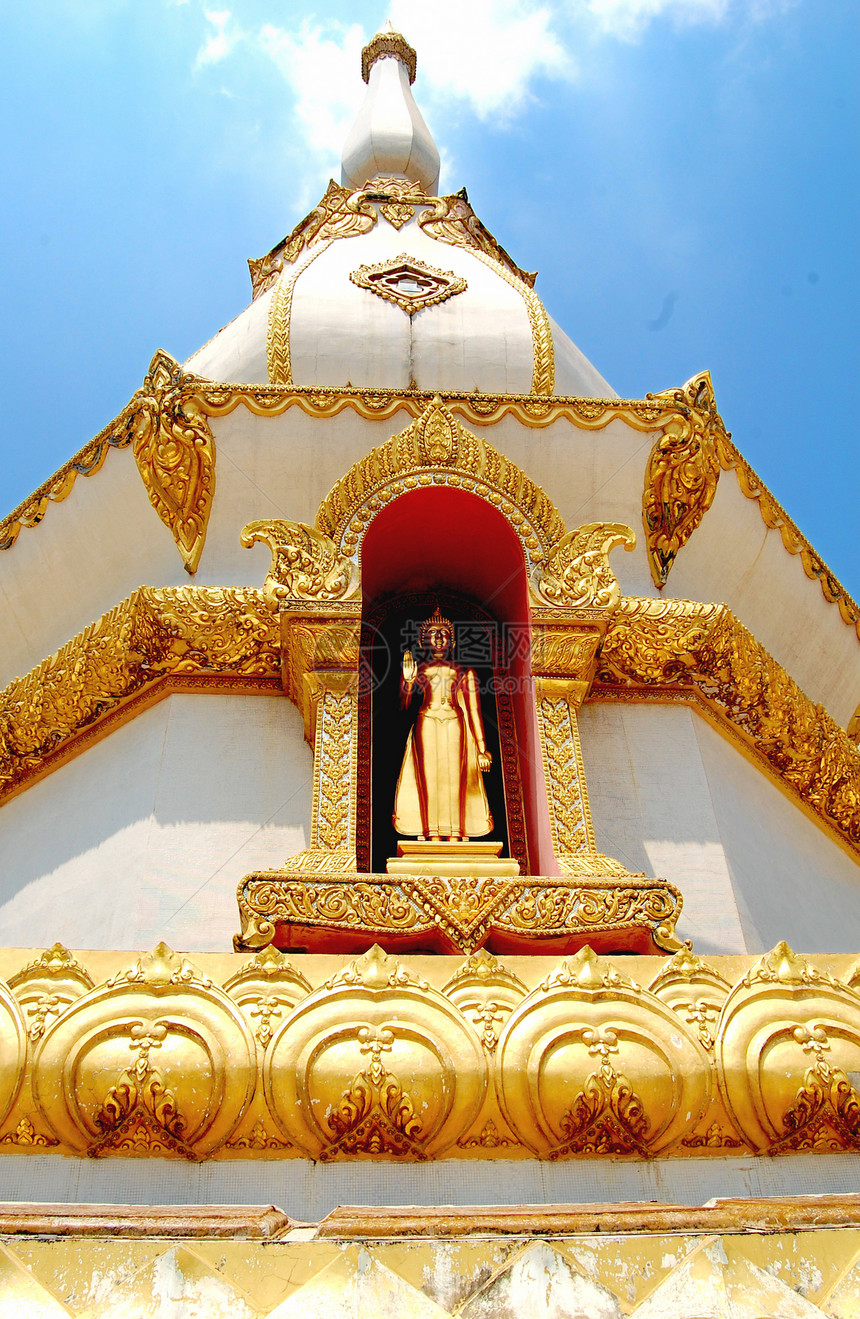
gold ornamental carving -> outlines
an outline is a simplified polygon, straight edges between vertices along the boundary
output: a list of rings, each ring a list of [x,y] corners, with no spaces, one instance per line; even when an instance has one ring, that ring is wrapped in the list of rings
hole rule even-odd
[[[860,1095],[854,1085],[860,1068],[860,995],[840,980],[822,972],[783,942],[753,966],[732,989],[722,1011],[716,1045],[720,1082],[728,1111],[739,1131],[757,1150],[776,1153],[811,1150],[831,1152],[843,1148],[860,1149]]]
[[[739,734],[743,744],[751,748],[783,787],[854,848],[860,847],[860,751],[823,707],[812,702],[782,668],[725,606],[628,598],[621,603],[608,628],[599,652],[594,697],[611,688],[616,695],[628,690],[694,695],[706,709]]]
[[[467,289],[467,282],[452,271],[445,271],[429,265],[420,259],[404,253],[374,265],[362,265],[348,275],[352,283],[397,306],[411,317],[422,309],[439,304]]]
[[[208,418],[228,415],[241,405],[257,416],[278,416],[295,406],[313,418],[332,418],[347,409],[371,420],[385,420],[404,410],[417,418],[433,398],[426,392],[334,387],[221,384],[193,377],[185,377]],[[600,430],[616,418],[640,433],[659,431],[673,418],[687,419],[688,409],[647,398],[643,400],[589,399],[556,396],[548,398],[537,393],[522,395],[446,394],[446,406],[472,425],[487,426],[510,416],[527,427],[549,427],[562,418],[579,429]],[[717,447],[722,468],[735,471],[742,494],[756,501],[766,526],[778,530],[787,552],[799,555],[806,576],[819,584],[826,600],[836,605],[844,622],[860,634],[860,609],[726,435],[719,433]],[[118,416],[0,523],[0,551],[13,547],[22,528],[38,526],[51,504],[70,495],[78,476],[92,476],[101,470],[110,451],[130,447],[139,392]],[[271,286],[283,266],[277,266],[257,292]]]
[[[379,59],[390,57],[398,59],[407,70],[410,84],[414,83],[417,70],[417,56],[415,50],[401,34],[393,30],[385,30],[376,33],[372,39],[362,50],[361,74],[364,82],[368,84],[371,68]]]
[[[33,1100],[49,1129],[65,1148],[96,1157],[113,1153],[170,1155],[193,1159],[211,1155],[232,1133],[253,1094],[255,1047],[248,1021],[226,993],[162,943],[151,954],[70,1003],[39,1040],[33,1061]]]
[[[568,677],[575,708],[590,686],[595,653],[598,672],[589,699],[691,698],[748,746],[779,784],[853,850],[860,846],[860,751],[823,708],[813,703],[724,606],[626,597],[612,616],[599,651],[600,632],[587,626],[536,621],[534,651],[538,676]],[[212,690],[260,690],[282,685],[282,643],[279,619],[258,589],[187,588],[139,589],[28,674],[11,682],[0,694],[0,802],[96,739],[134,716],[147,700],[197,684]],[[295,652],[288,649],[288,673],[329,668],[333,652],[349,652],[352,636],[357,670],[357,615],[324,619],[318,630],[296,624]],[[320,683],[315,679],[290,693],[304,711],[310,743]],[[269,595],[279,586],[276,572]]]
[[[139,589],[23,678],[17,679],[0,694],[0,798],[10,795],[88,739],[113,727],[120,709],[125,719],[137,712],[133,701],[180,689],[186,684],[231,680],[253,691],[261,684],[279,684],[280,642],[278,622],[255,589],[187,588]]]
[[[720,473],[719,441],[728,437],[717,409],[709,371],[689,380],[682,389],[665,391],[648,397],[674,406],[677,415],[667,423],[652,449],[646,470],[643,500],[643,519],[650,566],[655,585],[659,588],[665,585],[676,555],[699,525],[713,502]]]
[[[377,222],[376,211],[361,192],[354,193],[331,179],[323,197],[310,214],[301,221],[286,238],[264,257],[248,260],[254,298],[258,297],[274,284],[285,267],[296,262],[303,252],[334,239],[351,237],[370,231]]]
[[[564,871],[561,877],[527,876],[505,879],[477,876],[411,877],[377,873],[356,874],[354,852],[327,853],[320,849],[289,858],[282,871],[252,872],[239,883],[237,898],[242,927],[233,942],[237,950],[258,949],[277,939],[279,946],[317,946],[322,938],[327,948],[353,947],[357,942],[375,940],[396,948],[433,948],[436,952],[469,954],[484,946],[511,952],[542,945],[576,949],[590,942],[613,949],[621,941],[640,952],[673,951],[681,946],[674,929],[683,905],[678,888],[666,882],[629,874],[618,863],[591,851],[563,855]],[[342,867],[325,872],[317,863],[328,856],[339,858]]]
[[[616,957],[599,958],[588,947],[547,970],[547,958],[518,958],[515,973],[485,948],[470,954],[439,989],[429,983],[433,958],[387,955],[377,946],[358,958],[306,957],[299,969],[273,948],[254,955],[202,954],[193,962],[161,945],[148,955],[98,953],[99,972],[89,965],[91,954],[49,950],[42,960],[25,951],[11,980],[24,987],[37,967],[81,992],[57,1004],[38,1039],[28,1041],[23,1014],[6,983],[0,985],[0,1152],[102,1157],[429,1160],[441,1158],[538,1157],[549,1161],[602,1157],[720,1157],[741,1151],[764,1156],[860,1149],[860,1002],[849,957],[803,958],[781,943],[763,958],[716,957],[704,961],[683,950],[664,960],[641,961],[648,986],[633,983]]]
[[[47,1027],[70,1003],[94,987],[88,972],[72,956],[62,944],[58,943],[9,979],[9,984],[26,1018],[28,1039],[34,1044],[41,1038]]]
[[[353,237],[369,232],[378,222],[377,208],[393,224],[392,215],[402,224],[413,216],[404,216],[403,207],[418,213],[418,225],[432,238],[489,259],[498,273],[503,272],[527,290],[533,290],[537,275],[521,270],[474,213],[465,190],[443,197],[429,196],[419,183],[380,176],[368,182],[363,189],[353,192],[331,179],[319,205],[264,257],[248,261],[254,299],[270,289],[285,268],[296,263],[305,251],[333,240]],[[535,393],[552,392],[535,389]]]
[[[355,556],[363,534],[377,512],[390,501],[421,485],[445,483],[472,493],[497,506],[510,503],[514,515],[510,518],[522,542],[527,563],[544,562],[551,550],[566,534],[564,523],[548,496],[511,461],[481,438],[470,433],[455,419],[438,394],[411,425],[360,459],[335,486],[317,510],[316,529],[331,538],[341,555]]]
[[[609,613],[614,611],[621,599],[620,587],[608,561],[608,553],[621,544],[629,552],[635,547],[636,537],[628,525],[613,523],[588,523],[566,533],[552,549],[539,573],[537,590],[540,598],[548,604],[566,608],[597,610]]]
[[[134,457],[150,501],[161,519],[171,531],[189,572],[195,573],[202,554],[215,486],[215,446],[210,426],[200,398],[195,377],[187,375],[169,354],[159,351],[154,356],[137,401],[131,425]]]
[[[358,575],[355,565],[341,555],[329,537],[314,527],[285,520],[252,522],[244,527],[241,534],[241,543],[246,549],[258,542],[266,543],[272,551],[272,565],[263,586],[263,597],[272,609],[279,609],[289,600],[312,601],[342,600],[358,593]]]
[[[292,385],[292,366],[290,332],[293,300],[298,279],[319,255],[324,252],[332,240],[328,238],[320,241],[314,246],[308,249],[296,265],[284,271],[276,281],[276,286],[269,307],[267,322],[267,342],[266,346],[268,378],[271,384],[286,386]]]

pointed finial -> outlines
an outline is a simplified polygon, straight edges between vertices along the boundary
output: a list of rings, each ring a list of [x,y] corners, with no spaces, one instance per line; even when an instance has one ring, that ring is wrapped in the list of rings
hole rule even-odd
[[[342,159],[342,184],[356,191],[377,176],[392,176],[419,183],[429,195],[434,195],[438,189],[440,163],[439,152],[412,95],[411,85],[415,78],[417,59],[415,51],[401,34],[395,31],[389,21],[362,50],[362,76],[368,87],[363,103],[345,144]]]

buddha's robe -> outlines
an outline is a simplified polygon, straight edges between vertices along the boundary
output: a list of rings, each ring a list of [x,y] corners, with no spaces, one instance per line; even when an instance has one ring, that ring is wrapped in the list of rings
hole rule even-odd
[[[401,693],[408,701],[417,689],[421,696],[421,707],[409,735],[396,790],[393,820],[397,833],[405,836],[478,837],[488,834],[493,826],[477,755],[486,748],[476,674],[446,660],[421,664],[413,684],[403,680]]]

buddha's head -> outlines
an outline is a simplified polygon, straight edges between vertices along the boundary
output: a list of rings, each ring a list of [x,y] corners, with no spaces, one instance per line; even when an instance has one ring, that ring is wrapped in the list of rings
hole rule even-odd
[[[442,616],[437,607],[429,618],[425,620],[420,629],[419,639],[423,648],[429,651],[434,659],[439,660],[448,656],[454,648],[454,638],[453,627],[450,621]]]

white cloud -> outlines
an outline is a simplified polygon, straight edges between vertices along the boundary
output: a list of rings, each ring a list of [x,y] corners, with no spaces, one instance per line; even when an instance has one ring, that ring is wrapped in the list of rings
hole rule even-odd
[[[214,30],[208,34],[195,59],[195,68],[219,62],[231,54],[232,50],[241,37],[241,31],[235,27],[231,32],[227,31],[232,15],[228,9],[218,11],[205,11],[205,18]]]
[[[575,72],[575,61],[552,30],[552,6],[524,4],[519,0],[437,0],[430,6],[422,0],[391,0],[391,18],[394,25],[418,50],[421,92],[435,102],[465,102],[480,118],[495,117],[511,118],[529,97],[529,84],[536,76],[569,77]]]
[[[575,3],[565,7],[570,11],[585,9],[603,32],[623,40],[636,40],[654,20],[666,18],[678,24],[721,23],[731,16],[758,22],[789,7],[793,0],[585,0],[585,4]]]
[[[445,120],[464,109],[483,119],[509,123],[533,97],[535,83],[541,78],[573,80],[579,72],[574,51],[585,39],[636,41],[657,20],[691,24],[759,21],[791,7],[799,0],[542,0],[411,0],[390,0],[390,19],[418,51],[417,100],[441,139]],[[295,133],[292,152],[298,205],[311,203],[328,175],[339,177],[340,152],[365,90],[360,78],[360,50],[374,30],[366,21],[369,3],[356,6],[363,22],[345,23],[311,12],[299,22],[282,26],[267,24],[253,32],[247,20],[243,28],[228,9],[204,11],[210,30],[196,58],[196,67],[224,62],[240,41],[274,61],[290,90]],[[444,140],[437,141],[449,167]]]
[[[259,47],[274,60],[295,95],[294,114],[312,158],[306,166],[305,188],[313,189],[327,173],[339,177],[341,148],[358,109],[365,89],[360,77],[361,49],[367,38],[358,23],[346,27],[336,22],[319,23],[308,17],[294,31],[267,25],[263,27],[258,38]]]

